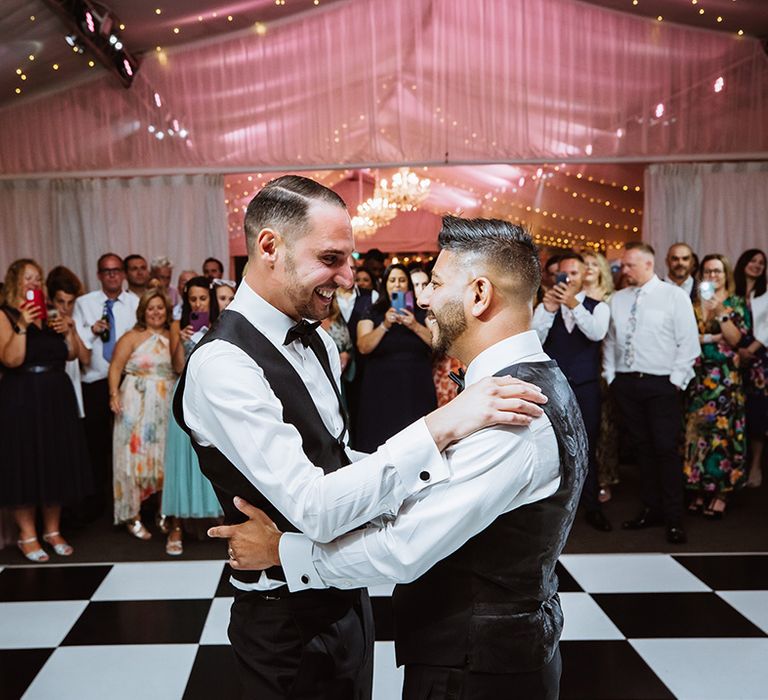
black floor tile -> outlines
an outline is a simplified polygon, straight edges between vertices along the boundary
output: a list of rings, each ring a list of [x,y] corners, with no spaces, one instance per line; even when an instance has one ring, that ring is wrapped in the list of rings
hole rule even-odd
[[[563,666],[560,688],[560,700],[667,700],[675,697],[627,641],[567,641],[560,644]]]
[[[42,565],[37,567],[7,568],[0,572],[0,601],[5,602],[67,600],[89,600],[112,567],[108,565],[94,566],[56,566]]]
[[[768,555],[721,555],[701,556],[691,555],[674,557],[678,562],[714,590],[768,590]]]
[[[19,700],[54,650],[47,649],[24,649],[0,650],[0,700]]]
[[[67,635],[61,645],[156,644],[198,643],[212,600],[163,600],[91,602]]]
[[[199,647],[185,691],[183,700],[209,700],[213,698],[239,698],[241,694],[240,685],[237,678],[236,662],[231,647],[222,645],[207,645]]]
[[[766,637],[764,633],[714,593],[644,593],[640,594],[592,594],[593,598],[627,638],[661,638]]]
[[[556,564],[556,573],[559,579],[558,592],[583,592],[583,588],[579,585],[573,577],[559,561]]]
[[[383,597],[373,596],[371,600],[374,620],[375,634],[376,641],[394,641],[394,619],[392,601],[391,597]]]
[[[235,589],[230,582],[230,578],[232,574],[232,570],[228,564],[224,564],[222,572],[216,592],[214,597],[233,597],[234,595]]]

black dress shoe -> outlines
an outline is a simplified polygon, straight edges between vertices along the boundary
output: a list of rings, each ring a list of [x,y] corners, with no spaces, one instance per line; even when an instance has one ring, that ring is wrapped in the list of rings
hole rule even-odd
[[[651,509],[645,507],[638,516],[633,519],[622,522],[622,528],[626,530],[634,530],[643,529],[648,527],[659,526],[663,525],[663,519],[659,517],[653,517]]]
[[[674,544],[683,544],[687,542],[687,536],[682,526],[667,526],[666,533],[666,538],[669,543]]]
[[[608,532],[612,530],[612,526],[610,522],[601,510],[595,510],[591,511],[587,511],[585,517],[588,524],[598,531]]]

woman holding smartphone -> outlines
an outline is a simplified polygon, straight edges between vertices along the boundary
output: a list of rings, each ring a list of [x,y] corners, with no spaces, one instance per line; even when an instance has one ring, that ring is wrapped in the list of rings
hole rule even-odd
[[[3,428],[2,448],[3,454],[0,464],[0,507],[11,507],[19,532],[18,547],[27,559],[34,562],[46,562],[49,558],[38,538],[36,528],[37,509],[41,509],[43,526],[42,540],[51,545],[58,556],[70,556],[74,550],[60,534],[59,527],[62,504],[78,502],[91,492],[89,459],[73,386],[65,371],[65,363],[77,356],[76,332],[62,317],[45,322],[46,306],[42,287],[43,275],[40,266],[32,259],[20,259],[11,264],[6,273],[0,317],[0,360],[4,377],[0,383],[0,424]]]
[[[165,456],[165,482],[162,501],[162,512],[167,524],[168,535],[165,552],[172,557],[183,554],[183,540],[182,519],[218,518],[223,514],[210,482],[203,476],[189,437],[170,417]],[[221,310],[225,308],[234,296],[234,290],[227,284],[216,285],[211,291],[207,277],[198,276],[189,280],[182,291],[182,311],[181,320],[173,326],[173,362],[176,372],[181,373],[187,358]]]
[[[173,385],[175,377],[171,362],[170,341],[170,322],[173,309],[163,289],[148,289],[141,297],[136,313],[137,324],[119,339],[115,347],[108,375],[111,409],[115,415],[113,453],[114,524],[125,524],[129,533],[142,541],[152,537],[140,519],[140,504],[163,487],[163,467],[167,426]]]
[[[371,451],[413,421],[435,409],[437,405],[431,365],[431,333],[425,325],[426,312],[416,306],[413,284],[407,269],[402,264],[392,264],[386,269],[383,279],[383,293],[364,318],[357,325],[357,347],[359,352],[367,356],[358,414],[355,448],[364,451]]]

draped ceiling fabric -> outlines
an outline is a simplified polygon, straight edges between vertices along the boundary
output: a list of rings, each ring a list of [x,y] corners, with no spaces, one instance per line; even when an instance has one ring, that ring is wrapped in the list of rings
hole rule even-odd
[[[109,76],[49,95],[19,102],[0,111],[0,147],[5,175],[213,172],[302,168],[361,164],[514,162],[628,159],[633,161],[766,158],[768,151],[768,62],[758,40],[653,21],[569,0],[387,0],[357,0],[329,6],[325,11],[269,26],[263,35],[252,30],[146,57],[132,89],[124,90]],[[158,139],[147,129],[169,126],[174,120],[189,134]],[[724,89],[715,93],[716,79],[724,80]]]
[[[34,257],[46,270],[63,263],[81,277],[87,288],[98,288],[96,265],[99,256],[109,250],[123,256],[133,253],[143,254],[148,260],[156,256],[168,256],[175,264],[176,272],[186,268],[200,269],[205,258],[212,255],[221,259],[228,258],[226,231],[223,223],[226,217],[223,177],[208,175],[176,175],[152,177],[18,180],[0,180],[0,231],[10,235],[0,236],[0,259],[6,265],[19,257]]]
[[[650,166],[646,172],[647,208],[644,220],[643,238],[652,244],[657,252],[657,260],[661,261],[672,242],[687,241],[700,257],[712,253],[726,254],[733,265],[744,250],[751,248],[766,249],[768,225],[768,163],[665,164]]]

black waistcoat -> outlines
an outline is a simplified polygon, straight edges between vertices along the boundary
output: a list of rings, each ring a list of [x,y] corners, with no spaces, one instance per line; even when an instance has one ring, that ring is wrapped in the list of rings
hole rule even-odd
[[[349,463],[342,440],[343,436],[335,438],[327,430],[303,381],[290,363],[271,342],[238,312],[226,310],[222,313],[215,328],[207,334],[194,350],[215,339],[224,340],[241,349],[262,369],[271,388],[282,404],[284,421],[295,426],[302,438],[303,451],[312,463],[328,474]],[[192,438],[192,443],[199,460],[201,471],[211,482],[223,510],[225,524],[235,524],[245,521],[246,517],[233,506],[233,497],[237,495],[264,511],[276,524],[281,531],[296,532],[296,528],[266,498],[219,450],[212,446],[201,446]],[[190,431],[184,420],[182,399],[186,382],[186,366],[175,393],[173,410],[176,421],[191,437]],[[233,571],[233,577],[245,583],[257,582],[261,571]],[[267,575],[272,579],[285,580],[280,566],[267,569]],[[317,357],[330,373],[328,357],[323,348],[319,348],[322,354]]]
[[[555,567],[572,525],[587,467],[587,440],[583,422],[572,389],[553,361],[519,364],[496,373],[519,377],[540,387],[550,400],[543,408],[552,423],[559,449],[561,482],[555,494],[543,500],[523,506],[500,516],[486,529],[412,583],[396,587],[393,599],[395,619],[395,641],[398,664],[418,664],[468,667],[474,671],[494,673],[528,672],[539,668],[552,659],[562,631],[562,613],[557,592],[558,584]]]
[[[568,333],[560,308],[558,310],[543,347],[544,351],[555,360],[572,386],[599,381],[601,366],[601,342],[590,340],[576,325],[571,333]],[[583,305],[590,313],[594,313],[594,309],[600,302],[585,296]]]

